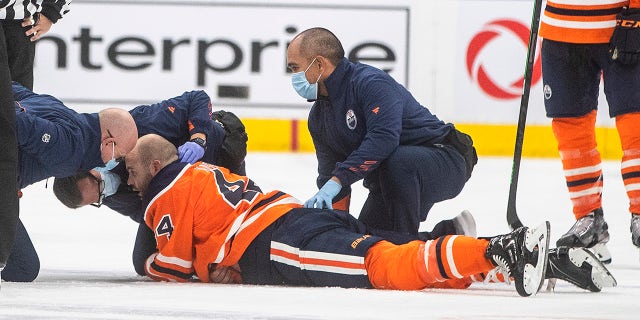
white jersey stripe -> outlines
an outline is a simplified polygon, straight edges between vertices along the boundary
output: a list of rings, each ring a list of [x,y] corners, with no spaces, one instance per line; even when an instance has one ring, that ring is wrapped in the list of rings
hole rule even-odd
[[[328,260],[351,263],[364,263],[364,257],[347,255],[314,251],[305,251],[279,242],[271,241],[271,248],[277,249],[305,258],[319,259]]]
[[[171,257],[165,256],[159,253],[156,257],[156,259],[164,263],[165,263],[176,265],[185,268],[192,268],[193,265],[192,261],[189,261],[185,260],[175,257]]]
[[[631,159],[626,161],[623,161],[621,164],[621,168],[623,169],[635,166],[640,166],[640,159],[636,158],[635,159]]]
[[[554,1],[549,1],[551,5],[556,4],[566,5],[585,6],[598,6],[614,4],[619,4],[626,3],[626,1],[616,0],[552,0]]]
[[[448,241],[446,247],[446,256],[449,267],[454,277],[459,278],[463,278],[463,276],[458,272],[453,256],[453,244],[458,235],[453,235]]]
[[[550,17],[545,14],[542,18],[543,22],[551,26],[573,29],[602,29],[611,28],[615,27],[616,22],[615,20],[597,21],[575,21],[563,20],[555,19]]]
[[[158,253],[157,252],[149,256],[145,262],[145,272],[151,276],[153,276],[157,278],[168,280],[170,282],[178,282],[175,280],[170,278],[166,278],[166,277],[155,272],[155,269],[152,268],[151,265],[156,257],[157,257]]]
[[[292,266],[298,268],[302,270],[319,271],[334,273],[352,275],[366,275],[367,273],[364,268],[360,269],[346,268],[330,266],[313,264],[303,264],[298,261],[284,257],[272,254],[271,256],[271,260]]]
[[[585,196],[594,195],[602,193],[602,187],[598,186],[599,187],[594,187],[579,191],[572,192],[568,193],[570,194],[570,198],[573,199]]]
[[[564,173],[565,177],[571,177],[573,176],[587,174],[600,172],[601,170],[601,166],[599,163],[598,165],[585,167],[578,168],[572,169],[568,169],[564,170]]]
[[[429,248],[431,247],[433,240],[429,240],[425,242],[424,249],[424,260],[426,268],[426,272],[429,273]]]
[[[367,272],[364,266],[364,257],[313,251],[306,251],[278,242],[272,241],[271,244],[272,251],[270,255],[271,260],[292,266],[304,270],[320,271],[353,275],[366,275]],[[272,250],[274,249],[286,253],[286,255]],[[352,264],[355,266],[348,266]]]
[[[625,188],[627,192],[630,191],[635,191],[640,190],[640,183],[633,183],[635,184],[631,184],[625,185]]]

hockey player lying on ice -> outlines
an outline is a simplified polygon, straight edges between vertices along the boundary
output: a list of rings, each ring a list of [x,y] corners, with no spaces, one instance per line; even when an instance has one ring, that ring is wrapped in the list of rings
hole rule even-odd
[[[281,191],[259,192],[251,179],[230,173],[227,169],[200,162],[193,164],[179,163],[175,147],[159,135],[147,135],[140,138],[134,149],[125,157],[129,176],[128,184],[140,193],[146,208],[144,221],[155,233],[159,251],[149,257],[145,266],[146,275],[156,280],[186,282],[196,277],[203,282],[304,286],[328,286],[409,290],[429,288],[467,288],[475,277],[497,270],[499,278],[512,279],[519,294],[524,297],[536,294],[544,281],[548,254],[549,226],[548,221],[536,228],[521,227],[508,234],[479,239],[458,235],[441,237],[430,241],[408,241],[404,235],[386,232],[382,235],[375,234],[349,214],[338,211],[302,207],[299,200]],[[596,261],[591,261],[598,286],[610,285],[608,274]]]

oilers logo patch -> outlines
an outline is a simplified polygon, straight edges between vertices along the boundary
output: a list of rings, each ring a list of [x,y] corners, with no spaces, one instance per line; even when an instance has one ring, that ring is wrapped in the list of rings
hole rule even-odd
[[[353,110],[349,109],[346,114],[346,123],[348,128],[352,130],[353,130],[356,128],[357,124],[357,119],[355,114]]]
[[[543,88],[544,97],[547,101],[548,100],[550,99],[552,95],[552,91],[550,86],[547,84],[545,84]]]

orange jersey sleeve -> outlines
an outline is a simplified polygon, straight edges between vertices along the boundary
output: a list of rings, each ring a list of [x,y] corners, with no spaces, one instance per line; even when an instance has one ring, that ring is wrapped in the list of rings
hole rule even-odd
[[[616,14],[620,12],[622,7],[630,5],[629,0],[595,0],[587,1],[565,0],[548,0],[541,19],[539,35],[546,39],[563,42],[572,43],[608,43],[611,37],[614,28],[616,24]],[[633,0],[631,4],[634,5],[637,0]]]
[[[224,168],[199,162],[193,165],[188,165],[160,192],[151,200],[145,212],[145,223],[154,231],[159,252],[148,259],[145,269],[150,277],[157,280],[178,281],[188,281],[194,273],[204,282],[209,282],[209,264],[228,266],[236,264],[253,239],[269,225],[293,208],[301,207],[300,201],[285,193],[278,191],[263,193],[249,188],[254,183],[246,177],[233,174]]]

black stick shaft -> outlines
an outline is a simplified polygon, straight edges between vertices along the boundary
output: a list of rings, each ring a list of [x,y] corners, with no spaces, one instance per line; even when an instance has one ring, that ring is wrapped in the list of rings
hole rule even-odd
[[[524,76],[523,92],[521,98],[515,145],[513,162],[507,210],[507,222],[513,230],[523,225],[518,216],[516,208],[516,200],[518,180],[524,137],[528,107],[533,68],[536,56],[536,52],[539,24],[541,12],[542,0],[534,0],[534,6],[532,16],[525,71]]]

